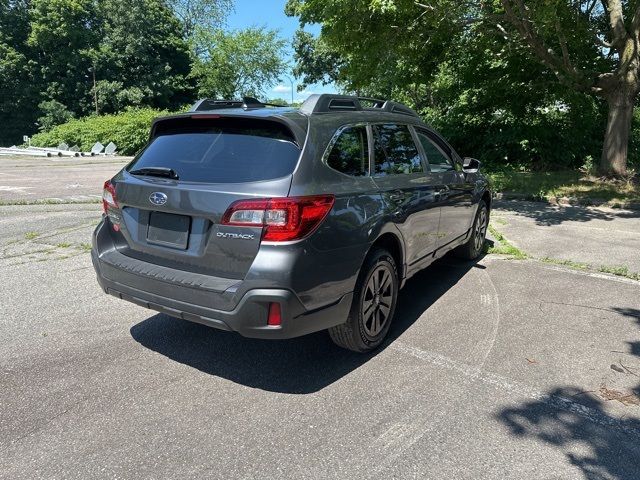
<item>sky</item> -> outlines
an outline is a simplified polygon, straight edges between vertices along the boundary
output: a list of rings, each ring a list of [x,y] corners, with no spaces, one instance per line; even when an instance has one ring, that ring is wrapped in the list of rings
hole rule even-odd
[[[288,40],[290,44],[295,32],[299,27],[298,19],[294,17],[288,17],[284,14],[285,0],[235,0],[235,11],[227,18],[227,26],[231,29],[241,29],[253,26],[265,27],[279,30],[282,37]],[[305,100],[311,93],[336,93],[337,91],[333,84],[325,86],[319,85],[311,85],[302,92],[295,91],[298,83],[291,73],[286,72],[294,82],[294,98],[296,102]],[[290,102],[292,89],[290,80],[283,77],[283,82],[273,86],[271,90],[266,92],[270,98],[282,98]],[[305,30],[315,34],[319,33],[320,29],[318,25],[305,26]],[[293,67],[293,49],[289,47],[288,56],[289,62]]]

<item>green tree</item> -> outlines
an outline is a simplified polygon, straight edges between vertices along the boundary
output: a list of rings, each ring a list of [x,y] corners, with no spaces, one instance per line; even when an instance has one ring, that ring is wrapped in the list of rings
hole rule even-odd
[[[174,108],[193,99],[193,83],[187,79],[191,68],[191,59],[187,42],[183,38],[183,27],[163,0],[100,0],[98,14],[100,19],[99,40],[86,67],[95,68],[97,80],[96,90],[100,111],[107,113],[118,111],[127,106],[150,106],[156,108]],[[85,98],[84,111],[91,111],[92,96]]]
[[[435,76],[445,61],[455,68],[465,52],[454,50],[460,39],[493,39],[491,48],[473,50],[474,55],[498,54],[506,49],[507,75],[501,83],[510,95],[503,100],[519,102],[518,82],[508,83],[509,79],[517,79],[517,69],[523,67],[522,56],[530,75],[520,80],[538,99],[538,105],[529,108],[545,110],[550,97],[539,85],[543,85],[554,93],[558,105],[567,107],[576,99],[583,103],[583,95],[593,95],[603,100],[610,111],[601,158],[601,172],[621,176],[626,172],[627,148],[633,107],[640,87],[638,71],[640,67],[640,3],[628,0],[529,0],[460,1],[442,0],[419,2],[410,0],[289,0],[286,13],[299,16],[301,23],[321,23],[321,36],[312,42],[308,39],[296,48],[298,64],[312,80],[319,70],[309,59],[314,57],[305,48],[316,50],[320,47],[340,59],[337,70],[329,75],[350,90],[388,92],[400,87],[416,107],[432,107]],[[470,77],[468,86],[472,87],[477,80]],[[599,124],[597,107],[593,124]],[[492,97],[493,86],[486,95]]]
[[[29,36],[27,42],[32,51],[30,60],[37,64],[37,80],[42,89],[41,99],[46,100],[55,100],[72,111],[80,112],[79,103],[88,96],[92,88],[88,72],[90,65],[90,53],[97,43],[98,17],[94,0],[32,0],[29,9]]]
[[[608,119],[600,165],[603,174],[626,175],[628,148],[634,107],[640,88],[640,3],[634,0],[534,0],[525,5],[524,0],[500,0],[499,5],[484,6],[480,11],[484,22],[494,26],[496,15],[504,19],[503,31],[509,40],[524,42],[536,58],[556,75],[560,81],[575,90],[592,94],[605,100],[608,107]]]
[[[543,170],[581,167],[589,157],[596,156],[600,149],[605,117],[596,99],[572,90],[558,83],[543,66],[527,55],[525,47],[502,42],[498,36],[466,35],[459,38],[448,50],[446,58],[438,67],[432,80],[424,89],[426,98],[421,113],[457,147],[460,152],[475,156],[494,167],[510,166],[516,168],[521,166],[536,170]],[[396,96],[410,103],[412,99],[397,92]]]
[[[225,32],[220,30],[199,32],[201,45],[206,45],[206,50],[197,58],[193,67],[192,75],[197,80],[199,96],[230,98],[245,95],[264,96],[265,90],[279,81],[281,75],[287,68],[284,53],[287,42],[279,36],[277,31],[263,28],[251,27],[241,31]]]
[[[303,30],[298,30],[294,35],[293,42],[294,58],[296,61],[293,72],[296,78],[302,78],[302,82],[298,85],[298,89],[302,90],[310,85],[320,83],[326,85],[332,83],[345,83],[349,80],[341,77],[340,73],[344,65],[341,55],[335,51],[324,41],[324,37],[315,37],[310,33]]]
[[[38,120],[39,130],[48,130],[58,125],[65,123],[73,118],[73,114],[62,104],[54,100],[41,102],[38,106],[43,115]]]
[[[173,10],[183,26],[185,34],[188,38],[193,37],[198,29],[213,30],[220,28],[224,23],[228,15],[233,9],[234,0],[168,0],[168,4]]]
[[[17,143],[22,140],[22,134],[29,134],[34,130],[37,113],[37,105],[39,101],[39,89],[35,82],[33,66],[29,59],[31,55],[30,50],[26,43],[29,31],[28,24],[28,0],[0,0],[0,126],[0,146]]]

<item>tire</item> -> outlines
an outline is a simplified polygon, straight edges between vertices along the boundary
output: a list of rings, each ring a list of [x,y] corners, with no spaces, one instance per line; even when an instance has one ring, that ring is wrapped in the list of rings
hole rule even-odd
[[[329,329],[329,334],[334,343],[343,348],[358,352],[365,352],[373,350],[381,344],[387,335],[394,316],[397,301],[399,284],[396,264],[393,258],[386,250],[378,249],[371,251],[364,262],[355,289],[353,301],[347,322]]]
[[[471,231],[471,234],[467,242],[456,249],[456,255],[461,258],[469,260],[473,260],[478,258],[482,254],[489,222],[489,212],[485,201],[480,199],[477,211]]]

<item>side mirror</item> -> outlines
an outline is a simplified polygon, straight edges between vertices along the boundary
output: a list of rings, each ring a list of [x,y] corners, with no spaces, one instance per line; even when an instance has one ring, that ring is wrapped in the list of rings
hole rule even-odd
[[[479,170],[481,166],[481,162],[478,160],[474,158],[467,157],[463,159],[463,171],[466,173],[477,173]]]

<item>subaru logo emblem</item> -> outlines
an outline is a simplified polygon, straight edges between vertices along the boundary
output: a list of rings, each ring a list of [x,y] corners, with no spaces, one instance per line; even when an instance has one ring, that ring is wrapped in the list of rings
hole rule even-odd
[[[166,203],[168,198],[167,195],[161,192],[154,192],[149,196],[149,200],[152,204],[160,206],[165,204]]]

